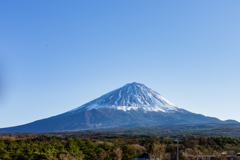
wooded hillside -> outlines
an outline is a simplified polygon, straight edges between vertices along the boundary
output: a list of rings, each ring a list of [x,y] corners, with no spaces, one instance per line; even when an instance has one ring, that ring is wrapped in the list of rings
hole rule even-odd
[[[132,160],[138,156],[145,152],[150,152],[155,157],[160,157],[162,160],[169,159],[169,154],[171,159],[175,159],[176,155],[177,145],[174,139],[159,138],[148,136],[142,136],[138,138],[130,136],[126,138],[119,137],[115,135],[106,137],[101,136],[97,136],[89,138],[71,138],[52,136],[48,136],[42,135],[38,136],[26,135],[20,135],[16,136],[0,136],[0,159],[3,160],[25,160],[46,159],[53,160],[57,159],[64,160],[114,160]],[[213,155],[220,156],[220,153],[224,151],[229,155],[236,155],[240,150],[240,140],[235,138],[225,137],[209,137],[207,138],[202,136],[198,137],[191,136],[182,139],[179,144],[179,156],[180,160],[186,159],[188,155]],[[197,149],[195,145],[199,145]]]

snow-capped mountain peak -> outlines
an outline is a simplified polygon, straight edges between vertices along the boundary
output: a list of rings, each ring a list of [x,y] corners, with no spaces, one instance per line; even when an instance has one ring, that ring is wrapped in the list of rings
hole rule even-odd
[[[134,82],[133,83],[129,83],[118,89],[112,91],[96,99],[77,108],[70,111],[71,112],[76,112],[84,110],[88,110],[104,108],[113,108],[119,110],[127,111],[132,110],[130,109],[137,110],[142,109],[146,113],[150,111],[160,112],[174,112],[179,109],[178,107],[163,97],[161,95],[142,84]]]
[[[222,121],[216,118],[193,113],[178,107],[164,98],[156,92],[146,87],[145,85],[133,82],[120,88],[110,92],[94,100],[68,112],[26,124],[18,126],[0,129],[0,132],[45,132],[62,131],[75,130],[105,128],[119,128],[139,125],[140,126],[153,126],[177,124],[196,124],[217,123],[221,123]],[[223,123],[239,123],[236,121],[227,121]]]

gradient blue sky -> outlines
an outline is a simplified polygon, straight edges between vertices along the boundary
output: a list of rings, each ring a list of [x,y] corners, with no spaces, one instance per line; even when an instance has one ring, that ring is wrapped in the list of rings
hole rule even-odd
[[[53,0],[26,0],[22,1],[16,0],[0,0],[0,127],[8,127],[23,124],[62,113],[77,107],[108,92],[131,82],[141,83],[158,92],[164,97],[180,107],[193,112],[220,118],[221,120],[232,119],[240,121],[240,73],[240,0],[234,0],[229,1],[223,0],[173,0],[169,1],[165,0],[100,0],[65,1]]]

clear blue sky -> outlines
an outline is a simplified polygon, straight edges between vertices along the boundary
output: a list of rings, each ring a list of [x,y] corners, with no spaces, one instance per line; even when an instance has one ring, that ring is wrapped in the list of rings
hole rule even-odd
[[[141,83],[158,92],[164,97],[180,107],[193,112],[215,117],[222,119],[234,119],[240,121],[240,44],[240,0],[234,0],[229,1],[223,0],[173,0],[169,1],[165,0],[100,0],[65,1],[53,0],[26,0],[22,1],[16,0],[0,0],[0,128],[23,124],[62,113],[77,107],[106,93],[130,82],[136,82]]]

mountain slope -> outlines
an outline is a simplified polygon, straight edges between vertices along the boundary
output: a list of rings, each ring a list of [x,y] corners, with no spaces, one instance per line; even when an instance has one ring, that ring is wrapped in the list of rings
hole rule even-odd
[[[76,130],[88,129],[105,128],[115,128],[120,127],[131,126],[136,124],[140,124],[142,126],[149,126],[169,124],[190,124],[219,123],[223,122],[216,118],[208,117],[198,114],[192,113],[183,109],[178,107],[169,101],[164,98],[156,92],[146,87],[145,85],[134,82],[126,85],[120,88],[106,94],[98,98],[79,107],[68,112],[62,114],[23,125],[14,127],[0,129],[0,132],[49,132],[53,131]]]
[[[71,111],[72,112],[76,112],[84,110],[98,109],[103,108],[109,108],[121,110],[128,111],[132,109],[135,110],[142,109],[146,112],[151,111],[174,112],[179,108],[156,92],[146,87],[145,85],[134,82],[133,82],[113,91],[106,94],[94,100]]]

